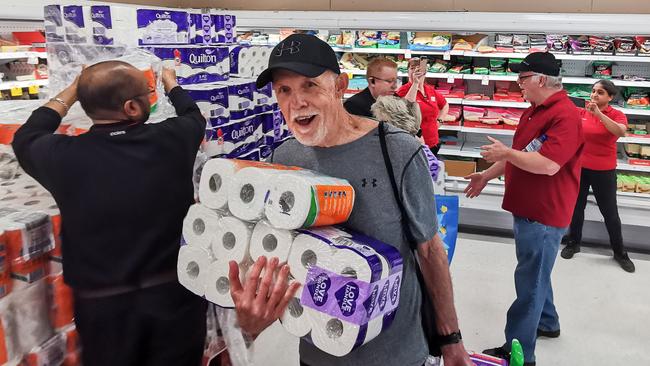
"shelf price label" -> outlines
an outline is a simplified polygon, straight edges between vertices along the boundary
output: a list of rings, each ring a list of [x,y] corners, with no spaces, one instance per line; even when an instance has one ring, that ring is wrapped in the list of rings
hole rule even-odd
[[[18,97],[22,95],[23,93],[22,88],[20,87],[12,87],[10,90],[10,95],[13,97]]]
[[[453,75],[449,75],[451,76],[448,76],[447,81],[447,83],[452,84],[454,83],[455,77]]]
[[[409,59],[412,58],[412,54],[410,49],[406,49],[404,55],[405,53],[405,58]]]
[[[484,75],[481,80],[481,84],[484,85],[489,85],[489,82],[490,80],[488,75]]]
[[[38,94],[39,92],[39,86],[37,85],[30,85],[28,88],[28,93],[31,94]]]
[[[449,51],[445,51],[443,55],[443,60],[449,61],[451,58],[451,52]]]

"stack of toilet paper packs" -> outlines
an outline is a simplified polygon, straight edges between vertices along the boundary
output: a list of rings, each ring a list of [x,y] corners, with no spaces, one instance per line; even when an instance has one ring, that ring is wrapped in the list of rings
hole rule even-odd
[[[295,167],[252,161],[219,158],[208,160],[202,170],[199,187],[199,203],[191,206],[183,224],[183,239],[178,258],[178,281],[191,291],[222,307],[233,307],[228,276],[229,260],[239,263],[241,282],[245,281],[246,273],[260,256],[279,258],[280,263],[289,263],[291,280],[302,284],[281,320],[284,327],[290,333],[307,340],[323,351],[336,356],[342,356],[373,339],[391,323],[398,305],[402,272],[402,258],[396,248],[361,234],[336,225],[347,221],[352,210],[356,193],[348,181]]]

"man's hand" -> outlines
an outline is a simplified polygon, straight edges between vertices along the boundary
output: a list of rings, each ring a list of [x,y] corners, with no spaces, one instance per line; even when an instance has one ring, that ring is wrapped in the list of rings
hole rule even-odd
[[[78,99],[77,94],[78,82],[81,75],[86,67],[87,66],[83,65],[81,73],[77,76],[71,84],[56,95],[53,99],[58,99],[59,101],[55,101],[51,100],[44,105],[58,113],[62,118],[67,114],[69,110]],[[64,105],[60,101],[63,101]]]
[[[162,81],[165,91],[165,93],[169,93],[170,90],[179,85],[178,84],[175,70],[172,68],[163,67],[162,73],[161,76]]]
[[[231,261],[229,271],[230,289],[241,329],[251,336],[255,337],[279,318],[287,308],[289,302],[293,297],[300,286],[299,282],[288,285],[289,266],[285,264],[278,270],[279,259],[275,257],[267,261],[266,257],[260,257],[255,263],[248,274],[244,285],[241,284],[239,277],[239,268],[236,262]],[[264,276],[260,278],[261,271],[264,270]],[[273,282],[274,274],[277,274],[277,279]]]
[[[441,347],[443,361],[445,366],[474,366],[474,363],[470,359],[468,354],[461,341],[461,343],[446,345]]]
[[[487,184],[489,180],[481,173],[474,173],[464,177],[464,179],[468,179],[470,181],[464,191],[464,192],[468,198],[473,198],[479,196]]]
[[[507,160],[512,149],[503,144],[502,142],[487,135],[487,139],[493,143],[491,144],[482,146],[481,149],[482,150],[481,155],[486,161],[492,163]]]

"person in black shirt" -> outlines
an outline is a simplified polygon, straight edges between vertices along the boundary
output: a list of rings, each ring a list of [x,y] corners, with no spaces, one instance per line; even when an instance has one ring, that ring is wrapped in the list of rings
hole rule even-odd
[[[103,365],[200,365],[205,341],[205,300],[190,293],[178,283],[175,270],[184,216],[193,201],[193,164],[207,124],[195,103],[178,84],[173,70],[164,69],[162,75],[163,85],[178,116],[156,124],[144,124],[149,116],[151,90],[143,72],[125,62],[107,61],[85,68],[75,82],[34,112],[14,136],[13,147],[21,166],[53,195],[61,212],[63,262],[65,282],[73,289],[75,304],[75,320],[83,348],[82,361],[86,366]],[[54,134],[68,110],[77,100],[94,123],[88,132],[76,137]]]
[[[371,61],[368,65],[366,73],[366,78],[368,81],[368,87],[346,100],[344,106],[348,113],[356,115],[374,118],[370,108],[374,104],[376,99],[381,96],[393,95],[397,88],[397,64],[387,58],[379,57]]]

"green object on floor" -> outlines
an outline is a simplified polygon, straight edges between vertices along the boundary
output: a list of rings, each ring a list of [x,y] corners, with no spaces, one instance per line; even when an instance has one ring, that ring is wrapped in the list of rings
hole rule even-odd
[[[511,345],[511,353],[509,362],[509,366],[523,366],[524,364],[524,356],[522,347],[520,343],[517,339],[513,339]]]

